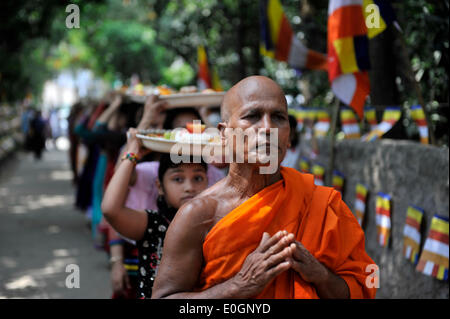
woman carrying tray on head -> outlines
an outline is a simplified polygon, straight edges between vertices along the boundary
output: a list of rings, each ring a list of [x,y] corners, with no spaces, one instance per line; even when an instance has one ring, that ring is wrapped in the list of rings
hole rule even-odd
[[[157,184],[160,161],[144,161],[147,156],[143,156],[132,171],[129,183],[125,206],[131,209],[143,211],[146,209],[154,210],[158,210],[158,205],[159,191]],[[144,112],[141,120],[137,127],[138,130],[153,129],[171,129],[179,127],[185,127],[187,123],[200,119],[200,116],[195,108],[182,108],[166,110],[167,104],[153,95],[148,98],[144,107]],[[136,250],[132,243],[123,239],[114,229],[110,229],[109,234],[111,249],[112,284],[116,295],[128,290],[127,285],[130,281],[129,275],[138,275],[137,272],[126,271],[129,269],[134,269],[138,266],[138,262],[134,256]],[[220,170],[212,165],[207,165],[207,172],[208,186],[211,186],[224,177],[224,173]],[[133,251],[133,255],[129,254]]]
[[[185,163],[176,164],[171,161],[169,154],[163,154],[161,157],[156,184],[158,191],[157,210],[151,209],[133,209],[126,207],[127,189],[133,169],[137,162],[148,150],[143,148],[136,136],[136,129],[129,129],[130,137],[126,149],[126,154],[107,188],[102,204],[102,210],[105,217],[113,228],[126,238],[135,240],[139,255],[137,267],[138,298],[150,298],[154,280],[161,255],[165,233],[171,221],[180,207],[208,187],[207,172],[207,166],[204,162],[198,163]],[[121,261],[122,257],[118,256],[113,256],[112,262]]]

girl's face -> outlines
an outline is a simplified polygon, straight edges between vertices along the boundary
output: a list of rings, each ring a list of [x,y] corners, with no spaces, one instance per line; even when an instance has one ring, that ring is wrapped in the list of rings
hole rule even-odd
[[[182,164],[174,168],[169,168],[164,174],[162,183],[163,187],[158,183],[159,193],[164,196],[168,205],[176,209],[180,208],[185,203],[207,188],[208,182],[205,168],[199,164],[189,163],[191,164]]]

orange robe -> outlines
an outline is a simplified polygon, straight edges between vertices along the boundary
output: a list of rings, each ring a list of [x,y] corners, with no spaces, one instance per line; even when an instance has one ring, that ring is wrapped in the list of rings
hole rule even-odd
[[[204,262],[198,284],[198,289],[203,290],[227,280],[239,271],[246,257],[259,245],[263,232],[268,232],[271,236],[281,229],[296,234],[296,239],[303,244],[310,253],[335,274],[344,279],[349,287],[351,298],[375,298],[376,289],[366,287],[366,278],[372,271],[366,272],[366,266],[374,263],[365,250],[365,239],[364,234],[356,219],[341,198],[341,194],[331,188],[314,185],[313,175],[300,173],[293,169],[282,167],[281,172],[283,179],[267,187],[230,212],[215,225],[206,236],[203,246]],[[314,286],[304,281],[294,270],[290,269],[276,277],[256,298],[272,299],[277,298],[285,299],[292,298],[319,298]]]

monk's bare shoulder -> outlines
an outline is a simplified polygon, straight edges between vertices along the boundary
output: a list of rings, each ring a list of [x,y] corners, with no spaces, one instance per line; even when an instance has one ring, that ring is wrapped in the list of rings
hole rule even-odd
[[[219,204],[222,199],[218,194],[221,194],[222,186],[223,181],[220,181],[204,191],[188,202],[181,206],[172,223],[181,224],[186,231],[193,231],[201,235],[202,239],[204,239],[209,231],[215,224],[217,221],[217,211]]]

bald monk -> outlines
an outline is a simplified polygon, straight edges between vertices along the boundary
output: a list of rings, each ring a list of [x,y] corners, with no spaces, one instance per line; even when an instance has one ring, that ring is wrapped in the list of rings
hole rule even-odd
[[[223,140],[227,142],[226,128],[251,128],[268,132],[272,128],[278,129],[278,145],[269,145],[268,133],[265,147],[278,150],[278,168],[274,174],[261,174],[259,170],[263,163],[230,163],[229,174],[223,179],[180,208],[167,231],[162,258],[155,281],[152,298],[371,298],[375,297],[376,289],[366,287],[367,276],[366,267],[374,263],[365,251],[363,232],[354,216],[342,200],[339,192],[327,187],[315,186],[312,175],[300,173],[293,169],[279,166],[289,145],[290,129],[286,102],[283,91],[275,82],[263,76],[252,76],[241,81],[228,91],[221,106],[222,121],[219,125]],[[247,140],[245,159],[256,144],[256,140]]]

